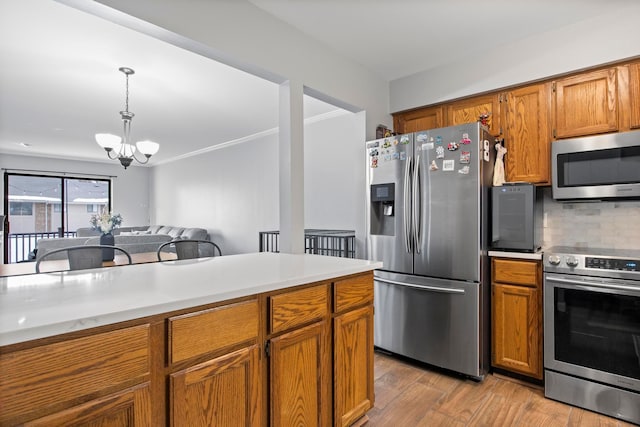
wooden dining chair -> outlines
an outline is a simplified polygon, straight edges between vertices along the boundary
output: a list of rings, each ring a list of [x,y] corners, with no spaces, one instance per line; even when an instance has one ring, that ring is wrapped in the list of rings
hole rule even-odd
[[[123,253],[128,258],[128,264],[132,264],[132,259],[129,253],[120,247],[107,245],[78,245],[52,250],[47,252],[38,258],[35,267],[36,273],[40,273],[40,264],[52,255],[63,252],[67,252],[67,258],[69,266],[68,270],[78,270],[94,268],[99,268],[103,266],[103,249],[112,249]],[[60,272],[60,269],[55,270]]]
[[[174,248],[178,259],[191,259],[196,258],[220,256],[222,255],[221,250],[218,245],[213,242],[207,240],[187,239],[183,239],[162,243],[157,250],[157,256],[159,261],[168,260],[162,258],[162,253],[170,253],[169,249]]]

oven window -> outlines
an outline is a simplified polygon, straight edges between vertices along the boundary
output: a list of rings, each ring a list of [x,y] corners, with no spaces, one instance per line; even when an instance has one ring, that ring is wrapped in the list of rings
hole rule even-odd
[[[554,340],[556,360],[591,368],[640,380],[640,297],[558,288],[554,288],[555,311]]]

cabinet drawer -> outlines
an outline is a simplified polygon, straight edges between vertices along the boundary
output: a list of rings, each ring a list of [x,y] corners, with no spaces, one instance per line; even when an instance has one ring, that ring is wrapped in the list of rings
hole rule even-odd
[[[208,353],[233,345],[257,338],[259,325],[259,312],[257,299],[245,302],[227,305],[211,309],[169,318],[169,335],[170,363],[176,363],[190,358]]]
[[[14,424],[11,420],[28,419],[28,414],[36,410],[41,414],[50,413],[91,394],[126,386],[145,380],[150,371],[149,325],[146,324],[67,341],[0,355],[0,400],[2,408],[0,412],[0,425]]]
[[[373,274],[369,273],[341,280],[334,282],[334,311],[339,312],[356,307],[373,303],[374,292],[373,279]]]
[[[537,286],[538,280],[537,281],[539,264],[537,261],[532,261],[497,259],[494,258],[492,271],[493,277],[493,282],[507,283],[531,286]]]
[[[328,315],[328,285],[324,284],[299,290],[271,296],[269,299],[270,309],[270,333],[276,333],[316,320]]]

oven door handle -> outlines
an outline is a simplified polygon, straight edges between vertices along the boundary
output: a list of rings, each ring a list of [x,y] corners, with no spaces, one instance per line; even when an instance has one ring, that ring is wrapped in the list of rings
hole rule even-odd
[[[555,282],[569,284],[576,286],[579,288],[595,287],[599,288],[608,289],[640,292],[640,287],[638,286],[621,285],[609,284],[600,282],[584,281],[580,281],[569,279],[564,278],[556,276],[546,276],[546,280],[549,280]]]

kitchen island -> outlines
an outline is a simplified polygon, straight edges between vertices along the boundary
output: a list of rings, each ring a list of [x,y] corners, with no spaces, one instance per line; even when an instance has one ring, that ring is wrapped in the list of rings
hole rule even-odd
[[[78,271],[0,278],[0,399],[2,406],[0,425],[12,425],[31,421],[35,425],[51,425],[82,421],[99,421],[108,425],[290,425],[303,419],[306,425],[350,425],[373,407],[373,270],[382,263],[324,256],[259,253]]]

